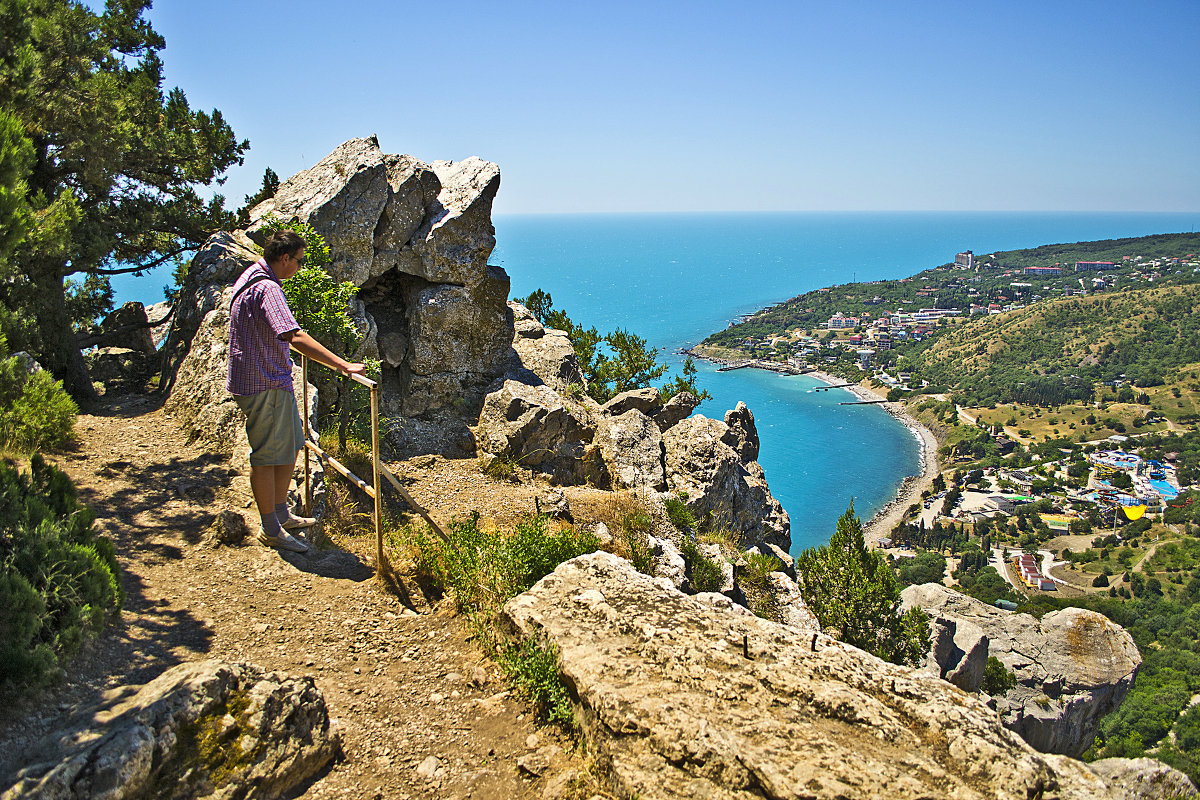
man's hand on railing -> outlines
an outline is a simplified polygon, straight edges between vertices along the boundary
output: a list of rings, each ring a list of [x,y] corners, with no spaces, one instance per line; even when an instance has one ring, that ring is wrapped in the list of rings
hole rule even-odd
[[[348,362],[344,370],[346,373],[353,375],[364,375],[366,367],[365,363]]]

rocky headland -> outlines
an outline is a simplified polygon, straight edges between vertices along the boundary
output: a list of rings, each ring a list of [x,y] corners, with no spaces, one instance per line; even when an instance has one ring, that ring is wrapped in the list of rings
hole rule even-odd
[[[507,603],[500,618],[505,637],[554,645],[598,790],[620,798],[1134,798],[1196,793],[1184,776],[1153,761],[1078,762],[1102,715],[1119,704],[1141,662],[1127,632],[1088,611],[1024,620],[928,587],[911,587],[905,601],[926,608],[936,621],[933,651],[921,670],[892,665],[826,636],[804,604],[789,555],[790,523],[758,463],[758,437],[752,412],[741,403],[718,420],[692,414],[698,402],[683,394],[664,403],[653,389],[627,392],[601,405],[577,390],[582,379],[569,340],[508,299],[508,275],[486,262],[495,242],[490,216],[500,170],[482,159],[429,163],[381,152],[375,139],[354,139],[281,185],[275,197],[254,209],[249,230],[214,234],[192,263],[162,351],[169,423],[225,465],[225,487],[205,498],[237,516],[247,503],[242,419],[223,389],[230,286],[258,255],[254,242],[268,214],[312,225],[332,245],[332,275],[359,288],[353,312],[365,340],[356,357],[379,357],[388,451],[397,469],[413,477],[411,490],[439,514],[437,500],[498,459],[516,475],[517,484],[487,483],[494,505],[521,505],[550,491],[584,525],[596,525],[583,510],[600,497],[632,496],[655,512],[656,524],[644,543],[655,556],[649,576],[607,551],[574,558]],[[333,661],[314,681],[315,657],[294,659],[295,676],[280,676],[254,664],[211,662],[193,650],[182,666],[143,678],[144,689],[110,695],[82,727],[56,731],[17,772],[7,797],[280,796],[325,795],[323,773],[340,745],[326,695],[363,716],[373,712],[346,692],[350,663]],[[409,637],[433,614],[422,596],[401,590],[406,604],[377,607],[372,639],[355,638],[355,652],[371,656],[373,692],[393,692],[397,705],[372,731],[341,738],[342,758],[361,774],[391,769],[392,746],[357,752],[390,728],[405,729],[404,742],[450,740],[499,702],[486,667],[469,689],[459,666],[440,667],[428,705],[454,707],[455,726],[409,725],[401,700],[412,663],[435,658],[410,637],[399,651],[391,637]],[[184,560],[224,562],[221,572],[198,566],[214,601],[252,558],[266,592],[321,587],[330,615],[343,614],[338,598],[370,565],[336,549],[292,557],[239,545],[236,534],[227,542],[195,540],[176,546]],[[437,757],[404,760],[423,797],[569,796],[561,748],[542,747],[531,733],[529,752],[504,777],[483,767],[458,781]],[[677,529],[661,523],[665,499],[680,498],[697,518],[732,531],[743,553],[723,558],[723,584],[717,592],[693,593]],[[774,553],[780,567],[769,578],[778,605],[768,620],[745,608],[744,553]],[[1019,685],[1001,698],[979,694],[980,664],[991,653],[1016,674]],[[304,615],[291,624],[310,632],[308,648],[346,653],[325,619]],[[225,757],[200,761],[183,745],[202,740]],[[161,590],[193,594],[182,572],[173,571]],[[267,623],[241,646],[262,658]],[[310,386],[310,415],[320,404]]]

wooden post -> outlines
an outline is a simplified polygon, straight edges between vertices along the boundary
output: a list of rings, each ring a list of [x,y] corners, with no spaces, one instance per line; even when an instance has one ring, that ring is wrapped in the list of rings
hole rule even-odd
[[[306,443],[311,440],[309,409],[308,373],[308,358],[302,354],[301,358],[303,391],[303,407],[300,412],[303,419],[304,435]],[[305,482],[304,497],[304,515],[309,516],[312,512],[312,501],[311,480],[309,448],[304,446],[304,478]]]
[[[378,385],[374,384],[369,388],[371,412],[371,435],[373,484],[374,490],[374,523],[376,539],[377,570],[382,574],[386,569],[386,564],[383,545],[382,524],[382,494],[380,482],[380,460],[378,418]]]

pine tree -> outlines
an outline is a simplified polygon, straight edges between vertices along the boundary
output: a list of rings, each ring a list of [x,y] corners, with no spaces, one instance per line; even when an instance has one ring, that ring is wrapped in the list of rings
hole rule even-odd
[[[823,628],[837,639],[895,663],[915,665],[924,660],[930,644],[927,615],[917,607],[901,614],[900,583],[881,553],[866,548],[863,527],[851,504],[839,520],[828,545],[805,550],[796,561],[804,600]]]
[[[5,193],[22,189],[31,225],[11,258],[18,279],[0,281],[0,304],[28,324],[4,323],[12,349],[29,349],[79,398],[94,394],[71,327],[63,281],[70,273],[99,276],[146,270],[197,249],[210,234],[234,221],[219,194],[203,202],[195,187],[212,183],[231,165],[240,163],[248,142],[238,142],[218,111],[193,111],[181,89],[162,92],[163,66],[158,54],[166,43],[142,16],[150,0],[111,0],[99,14],[75,0],[0,0],[0,105],[18,120],[33,152],[24,176],[0,175]]]

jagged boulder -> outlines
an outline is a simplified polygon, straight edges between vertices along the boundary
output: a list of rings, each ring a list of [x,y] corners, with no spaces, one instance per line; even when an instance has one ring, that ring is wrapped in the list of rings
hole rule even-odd
[[[984,701],[929,677],[883,661],[819,633],[805,632],[722,608],[714,598],[695,599],[636,572],[627,561],[603,552],[572,559],[504,606],[501,621],[511,640],[537,639],[557,647],[559,669],[573,692],[575,714],[593,753],[619,796],[750,800],[754,798],[992,798],[1012,800],[1054,796],[1062,800],[1113,800],[1127,796],[1111,789],[1080,761],[1037,752],[1005,726]]]
[[[657,427],[648,416],[635,408],[631,408],[618,416],[602,416],[597,425],[594,440],[603,456],[614,487],[656,490],[666,488],[663,461],[663,438]]]
[[[980,629],[989,641],[987,655],[997,657],[1016,677],[1019,684],[995,701],[1004,723],[1040,751],[1079,756],[1091,745],[1101,718],[1117,707],[1131,688],[1142,659],[1129,633],[1099,613],[1073,607],[1048,613],[1039,620],[1031,615],[1008,613],[936,583],[904,588],[902,595],[905,607],[920,606],[940,625],[970,624]]]
[[[651,415],[655,423],[659,427],[660,431],[664,432],[688,417],[700,403],[699,399],[689,392],[680,392],[672,397],[660,408]]]
[[[89,374],[93,381],[103,385],[106,393],[142,392],[156,366],[145,351],[119,347],[100,347],[85,353],[84,358]]]
[[[339,748],[322,695],[310,677],[294,678],[266,672],[255,665],[214,661],[183,664],[169,669],[130,698],[87,714],[82,725],[51,738],[29,756],[14,785],[2,795],[3,800],[54,800],[84,797],[114,799],[150,797],[278,798],[293,795],[334,758]]]
[[[510,301],[507,306],[513,311],[515,333],[512,344],[517,363],[510,367],[509,376],[516,377],[516,371],[522,368],[560,393],[566,391],[568,386],[575,384],[582,388],[585,383],[574,349],[566,333],[560,330],[544,327],[523,305]]]
[[[721,440],[733,449],[743,463],[756,462],[759,452],[759,440],[753,415],[744,402],[739,401],[734,409],[728,410],[724,416],[724,420],[727,430]]]
[[[506,380],[497,389],[486,396],[475,435],[480,452],[510,460],[527,469],[547,474],[554,481],[567,485],[587,481],[595,457],[588,453],[593,434],[585,415],[571,406],[547,385],[532,386],[513,380]]]
[[[978,692],[982,685],[988,655],[989,639],[978,626],[964,620],[954,620],[943,617],[931,618],[931,650],[927,657],[926,666],[931,673],[968,692]]]
[[[1179,798],[1196,796],[1196,787],[1186,775],[1154,759],[1146,758],[1108,758],[1089,763],[1088,767],[1116,791],[1123,792],[1123,796],[1129,800],[1172,800]]]
[[[768,588],[775,601],[780,620],[784,624],[802,631],[817,632],[821,630],[820,623],[804,601],[798,586],[793,577],[783,572],[772,572],[767,576]]]
[[[112,334],[112,338],[105,337],[105,346],[124,348],[152,355],[156,349],[149,324],[149,320],[146,309],[142,303],[134,301],[126,303],[106,316],[101,323],[101,333]]]
[[[749,441],[757,442],[752,416],[745,422],[751,430],[741,427],[735,432],[725,423],[697,415],[676,424],[663,434],[667,487],[672,494],[685,494],[688,506],[698,518],[712,525],[724,525],[741,534],[743,549],[770,542],[786,553],[790,548],[790,521],[786,512],[770,492],[761,468],[756,461],[744,462],[735,448],[727,442],[732,441],[745,452],[750,452]]]
[[[507,304],[509,281],[503,269],[486,264],[495,242],[490,210],[501,179],[497,165],[475,157],[459,162],[438,161],[428,164],[409,156],[383,154],[375,137],[348,140],[314,166],[282,182],[274,197],[251,209],[249,235],[261,237],[267,216],[308,223],[328,240],[333,261],[328,269],[335,279],[361,287],[355,318],[360,330],[375,333],[375,343],[361,357],[377,351],[381,359],[383,406],[389,416],[448,426],[454,440],[462,439],[462,423],[476,420],[487,388],[508,366],[514,333],[512,313]],[[414,445],[428,437],[409,437]]]
[[[627,410],[635,409],[645,415],[651,415],[663,405],[658,390],[653,387],[644,387],[639,389],[628,390],[617,394],[601,406],[603,413],[612,416],[618,416],[624,414]]]

